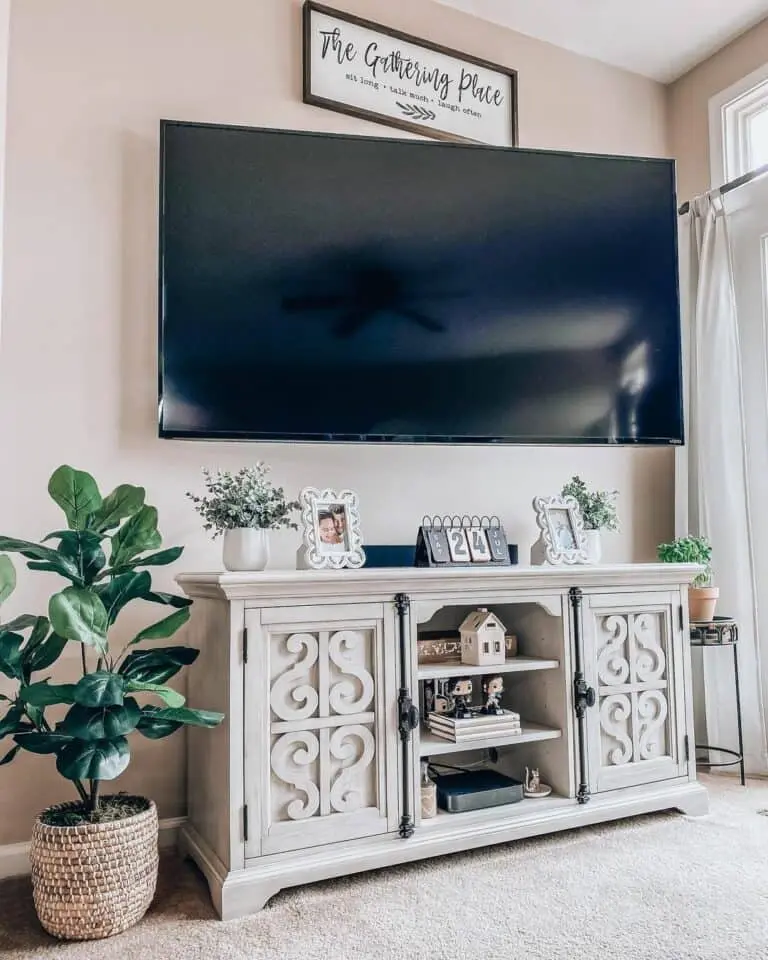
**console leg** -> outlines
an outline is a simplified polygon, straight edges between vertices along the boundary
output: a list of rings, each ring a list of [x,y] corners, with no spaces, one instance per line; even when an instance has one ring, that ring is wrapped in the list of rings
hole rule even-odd
[[[280,885],[272,881],[251,880],[246,883],[229,878],[216,892],[211,888],[212,899],[216,910],[221,919],[225,921],[240,918],[261,911],[269,900],[280,890]]]
[[[696,788],[686,793],[686,797],[675,804],[675,809],[684,814],[690,816],[703,816],[709,814],[709,798],[706,789],[700,784],[695,784]]]

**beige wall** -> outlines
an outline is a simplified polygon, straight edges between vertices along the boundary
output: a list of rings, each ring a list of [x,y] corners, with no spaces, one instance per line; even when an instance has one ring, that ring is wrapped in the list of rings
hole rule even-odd
[[[2,229],[5,186],[5,147],[6,125],[7,92],[10,14],[11,0],[0,0],[0,305],[2,301],[2,295],[3,233]],[[2,318],[0,309],[0,339],[2,335]],[[0,434],[0,450],[2,450],[2,439]]]
[[[728,88],[768,62],[768,18],[691,71],[668,88],[668,127],[671,152],[678,162],[678,191],[681,202],[712,187],[710,174],[709,125],[708,107],[710,98]]]
[[[427,511],[498,512],[525,554],[535,535],[530,504],[535,493],[554,492],[574,472],[621,492],[622,532],[607,543],[607,559],[647,560],[672,529],[672,454],[666,450],[546,448],[452,449],[201,444],[156,439],[156,291],[158,120],[162,117],[356,133],[393,131],[301,104],[300,4],[291,0],[20,0],[13,5],[8,120],[5,293],[0,371],[0,451],[0,531],[35,539],[60,523],[44,492],[49,474],[62,461],[93,471],[105,488],[125,480],[144,484],[159,510],[166,543],[188,545],[180,569],[218,569],[220,546],[205,537],[183,493],[197,484],[200,465],[232,467],[264,458],[273,464],[276,478],[293,491],[308,483],[350,486],[360,492],[364,531],[369,542],[412,542],[419,519]],[[422,0],[344,0],[348,10],[519,69],[521,145],[640,155],[668,155],[662,86]],[[24,756],[0,772],[0,844],[27,838],[35,810],[70,795],[46,758]],[[182,737],[154,743],[134,738],[135,762],[118,786],[154,795],[164,817],[184,813]],[[8,614],[24,607],[42,609],[55,581],[27,574]],[[292,565],[296,536],[280,535],[274,565]],[[140,622],[125,612],[123,632]]]

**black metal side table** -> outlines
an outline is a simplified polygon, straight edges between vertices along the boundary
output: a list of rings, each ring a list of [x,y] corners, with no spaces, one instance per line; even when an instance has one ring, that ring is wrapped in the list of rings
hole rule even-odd
[[[738,740],[738,751],[726,748],[704,744],[695,746],[697,763],[712,768],[739,765],[741,786],[745,786],[745,772],[739,671],[737,645],[738,641],[738,625],[733,619],[726,617],[716,617],[711,621],[703,622],[691,621],[690,626],[690,638],[691,646],[700,648],[731,647],[733,654]],[[711,762],[710,757],[711,752],[735,758],[723,761]],[[705,758],[700,759],[699,752],[706,754]]]

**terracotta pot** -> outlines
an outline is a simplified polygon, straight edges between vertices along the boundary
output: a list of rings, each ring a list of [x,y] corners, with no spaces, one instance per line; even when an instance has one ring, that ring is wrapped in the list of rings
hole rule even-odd
[[[50,826],[38,819],[34,825],[30,853],[34,902],[41,925],[51,936],[68,940],[89,940],[106,938],[126,930],[141,919],[151,903],[155,892],[158,864],[158,819],[155,804],[147,800],[147,809],[121,820],[75,826]],[[79,803],[60,804],[49,810],[62,810],[79,807]]]
[[[708,622],[714,619],[716,606],[719,595],[719,588],[715,587],[695,588],[689,588],[689,616],[691,621],[696,622]]]

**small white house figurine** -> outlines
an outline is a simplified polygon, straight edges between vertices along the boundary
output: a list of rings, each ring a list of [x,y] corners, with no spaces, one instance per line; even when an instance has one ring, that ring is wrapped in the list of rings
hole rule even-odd
[[[480,665],[497,665],[505,663],[505,627],[496,616],[485,608],[480,608],[467,616],[460,626],[461,646],[461,660],[463,664]]]

